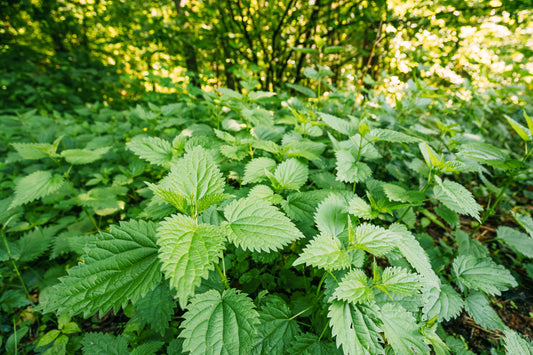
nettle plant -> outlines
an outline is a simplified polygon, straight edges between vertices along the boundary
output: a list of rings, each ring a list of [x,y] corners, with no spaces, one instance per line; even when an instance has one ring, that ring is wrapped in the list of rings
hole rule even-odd
[[[403,127],[401,122],[376,120],[372,106],[353,116],[314,111],[294,99],[282,106],[272,93],[238,94],[226,89],[209,103],[213,116],[202,122],[183,121],[184,130],[170,141],[158,136],[139,135],[127,143],[127,148],[153,165],[167,170],[163,177],[145,183],[153,194],[137,218],[114,224],[89,238],[79,263],[40,296],[40,310],[63,317],[61,324],[69,324],[71,317],[123,311],[129,318],[121,336],[88,332],[81,342],[84,352],[155,353],[168,341],[167,353],[218,354],[337,354],[445,354],[465,349],[462,341],[446,334],[440,323],[456,318],[463,310],[484,328],[503,330],[508,353],[527,353],[532,346],[504,324],[490,304],[490,297],[519,285],[511,273],[493,260],[488,249],[472,237],[482,223],[493,215],[515,178],[528,172],[533,121],[525,114],[528,129],[509,117],[509,123],[524,142],[525,154],[519,155],[467,136],[441,122],[440,131]],[[533,222],[528,215],[515,215],[528,234],[506,227],[498,228],[498,241],[531,257],[522,247],[531,245]],[[458,177],[478,173],[487,191],[495,195],[493,202],[484,209]],[[439,226],[457,246],[437,245],[426,235],[417,233],[431,222]],[[471,236],[461,229],[459,214],[474,219]],[[504,177],[504,187],[497,188],[484,177],[491,174]],[[59,328],[47,340],[49,345],[61,336]]]

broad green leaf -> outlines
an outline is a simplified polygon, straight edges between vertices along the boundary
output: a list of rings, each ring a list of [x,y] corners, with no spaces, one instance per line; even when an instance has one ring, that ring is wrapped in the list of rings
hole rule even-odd
[[[399,143],[420,143],[421,139],[399,132],[393,130],[387,129],[372,129],[369,134],[376,140],[381,141],[385,141]]]
[[[443,167],[444,163],[444,161],[442,157],[437,156],[437,154],[430,145],[425,142],[420,142],[419,145],[419,149],[421,152],[428,167],[432,168],[436,168],[438,169]]]
[[[46,227],[39,229],[35,229],[25,234],[20,238],[18,242],[19,250],[19,255],[17,259],[21,262],[27,262],[35,259],[41,255],[47,250],[50,245],[52,241],[52,237],[54,237],[58,229],[54,227]]]
[[[260,199],[275,205],[282,203],[284,201],[282,196],[278,194],[275,194],[273,190],[269,187],[265,185],[256,185],[249,192],[247,197],[254,199]]]
[[[254,127],[272,127],[274,123],[274,117],[271,111],[268,111],[259,107],[251,109],[244,108],[241,110],[241,114],[245,121],[246,121]]]
[[[355,228],[355,241],[352,245],[356,248],[361,249],[378,256],[385,254],[394,248],[396,239],[398,238],[397,234],[380,227],[367,223],[363,223]]]
[[[191,301],[184,316],[184,320],[181,326],[183,330],[179,336],[184,339],[183,350],[188,351],[192,354],[250,354],[253,343],[259,323],[259,315],[254,309],[254,304],[250,298],[234,289],[228,289],[220,293],[214,290],[195,296]]]
[[[331,235],[322,233],[314,238],[306,247],[296,260],[294,261],[293,266],[304,264],[328,270],[338,270],[350,267],[351,263],[351,257],[350,252],[343,247],[341,241],[337,238]]]
[[[531,238],[533,238],[533,220],[531,216],[530,215],[520,214],[513,213],[513,216],[522,227],[524,228]]]
[[[410,264],[414,267],[416,271],[424,277],[424,281],[437,288],[440,286],[440,280],[432,268],[426,252],[421,246],[412,233],[403,225],[395,223],[389,227],[389,231],[394,233],[398,236],[393,241],[393,242]]]
[[[102,158],[102,156],[106,154],[112,147],[103,147],[96,149],[92,150],[86,149],[75,149],[63,150],[60,155],[69,163],[75,165],[79,165],[88,164],[96,161]]]
[[[60,189],[65,180],[61,175],[56,174],[52,175],[51,171],[36,171],[16,181],[14,192],[14,198],[9,207],[10,209],[33,201],[49,195]]]
[[[238,101],[242,101],[243,95],[238,92],[234,90],[227,88],[217,88],[216,91],[223,96],[222,97],[223,100],[234,99]]]
[[[348,210],[349,213],[355,216],[363,219],[370,220],[375,218],[379,216],[379,211],[373,211],[371,206],[368,203],[358,196],[355,196],[350,202]]]
[[[299,190],[301,186],[305,184],[308,178],[308,169],[307,165],[302,163],[296,159],[292,158],[285,161],[278,165],[274,173],[274,177],[279,184],[279,189],[288,189]]]
[[[523,141],[527,142],[532,140],[532,135],[533,133],[529,132],[525,127],[508,116],[505,115],[505,117],[513,129],[520,137]]]
[[[257,329],[258,333],[256,337],[253,350],[253,354],[285,354],[295,336],[299,335],[301,331],[296,319],[291,319],[292,315],[288,306],[281,300],[276,300],[276,302],[267,302],[259,311],[260,326]]]
[[[427,319],[432,319],[437,315],[437,321],[442,322],[443,320],[448,321],[457,317],[460,313],[464,306],[464,302],[460,295],[448,284],[442,284],[440,290],[436,287],[432,287],[429,291],[425,293],[427,300],[424,306],[423,311]]]
[[[319,339],[317,335],[309,333],[305,333],[295,337],[291,344],[291,346],[288,350],[287,353],[291,355],[338,355],[342,354],[342,351],[338,350],[333,342],[328,342]]]
[[[425,198],[425,193],[418,191],[411,191],[404,188],[395,184],[388,183],[384,183],[380,186],[382,186],[383,190],[390,201],[401,202],[406,202],[411,204],[416,205],[420,204]]]
[[[467,158],[472,159],[480,163],[489,165],[493,166],[497,162],[501,162],[507,160],[507,155],[500,149],[491,145],[485,143],[477,142],[475,143],[470,143],[464,144],[460,146],[458,154]]]
[[[342,345],[342,349],[345,355],[367,355],[382,354],[384,350],[382,344],[383,341],[380,334],[381,330],[377,325],[377,312],[372,305],[356,305],[352,303],[334,300],[330,303],[328,315],[333,337],[334,335],[338,348]]]
[[[466,344],[462,338],[455,338],[452,336],[448,336],[446,339],[446,345],[448,345],[453,355],[477,355],[470,350],[466,350],[468,349],[468,345]]]
[[[424,336],[419,331],[419,327],[413,315],[398,304],[387,303],[382,307],[381,312],[382,327],[387,341],[393,348],[397,354],[429,354],[430,350],[428,346],[425,342]]]
[[[511,228],[503,226],[500,226],[497,231],[498,239],[504,240],[506,244],[513,248],[517,253],[522,254],[529,258],[533,258],[533,239],[528,235]]]
[[[126,147],[138,156],[146,160],[151,163],[165,167],[169,167],[173,156],[173,152],[171,143],[158,137],[148,137],[136,136],[131,141],[126,143]]]
[[[455,228],[459,226],[460,224],[460,219],[458,214],[442,204],[439,204],[434,210],[436,214],[444,220],[450,227]]]
[[[224,145],[219,148],[220,153],[226,157],[237,161],[241,161],[246,158],[249,154],[249,147],[246,145],[230,146],[232,145]]]
[[[361,162],[356,162],[355,158],[351,152],[347,150],[340,150],[336,152],[337,164],[337,180],[342,181],[348,183],[359,182],[363,182],[367,180],[372,174],[370,167],[366,164]]]
[[[329,234],[337,237],[343,234],[347,230],[348,214],[347,212],[349,201],[348,195],[343,195],[333,193],[320,203],[315,214],[315,222],[318,228],[321,233]]]
[[[292,84],[288,83],[290,84],[284,84],[288,87],[304,95],[312,98],[316,98],[317,97],[316,93],[312,90],[304,86],[297,84]]]
[[[118,199],[118,195],[125,195],[128,191],[126,187],[122,186],[111,186],[107,187],[94,188],[88,191],[87,193],[79,194],[78,199],[79,203],[83,206],[93,208],[95,213],[101,216],[104,216],[112,214],[124,208],[124,202]]]
[[[193,218],[179,214],[166,218],[159,226],[157,231],[159,250],[159,257],[162,263],[161,268],[165,275],[170,281],[171,287],[176,289],[178,299],[181,307],[185,308],[189,297],[194,295],[195,287],[200,285],[202,278],[207,278],[210,270],[214,269],[214,263],[218,262],[224,248],[224,238],[221,232],[217,227],[206,224],[198,224]]]
[[[410,295],[418,292],[422,287],[420,280],[420,276],[416,274],[408,272],[406,269],[399,267],[386,267],[381,276],[381,281],[382,285],[386,290],[391,291],[400,295]]]
[[[358,130],[357,126],[352,123],[351,121],[347,120],[322,112],[318,112],[319,117],[321,118],[323,122],[333,129],[339,132],[348,136],[352,136],[356,134]]]
[[[281,201],[281,206],[285,212],[292,220],[299,221],[306,221],[313,220],[314,213],[318,205],[330,192],[323,190],[312,190],[314,191],[300,192],[294,192],[287,195],[286,200]]]
[[[433,191],[437,199],[450,209],[460,214],[468,215],[474,218],[480,223],[480,213],[478,213],[484,209],[474,200],[472,193],[463,186],[455,182],[446,179],[446,180],[433,187]]]
[[[506,352],[510,355],[514,354],[521,355],[533,355],[533,344],[528,340],[518,334],[517,332],[507,328],[504,332],[504,344]],[[533,132],[533,126],[532,129]]]
[[[184,156],[171,166],[171,171],[169,175],[168,185],[169,189],[185,197],[190,205],[196,205],[204,196],[222,194],[224,189],[225,183],[223,176],[209,154],[209,152],[203,148],[197,146],[188,151]]]
[[[251,183],[257,183],[267,179],[267,175],[265,174],[265,170],[269,172],[273,173],[276,167],[276,162],[269,158],[262,157],[251,160],[247,165],[246,164],[244,177],[242,183],[244,185]]]
[[[55,153],[57,147],[54,147],[54,145],[47,143],[11,143],[13,147],[23,159],[31,160],[35,160],[45,158],[56,155]]]
[[[136,347],[130,353],[130,355],[155,355],[165,343],[161,341],[150,341],[142,344]]]
[[[109,333],[86,333],[81,341],[82,349],[84,355],[129,355],[128,347],[128,343],[125,337],[119,336],[115,336]]]
[[[484,294],[480,292],[474,291],[469,294],[465,301],[465,309],[468,314],[473,318],[475,322],[484,328],[493,330],[496,329],[503,330],[508,329],[504,323],[498,315],[490,305],[488,298]]]
[[[259,149],[264,150],[271,153],[276,154],[280,153],[281,149],[279,145],[272,141],[266,140],[255,140],[251,142],[251,146],[256,149]]]
[[[527,114],[525,110],[524,109],[523,114],[525,119],[531,135],[533,135],[533,119]]]
[[[133,319],[139,318],[142,321],[148,323],[151,328],[163,336],[172,318],[176,304],[170,291],[166,285],[161,282],[156,288],[150,291],[142,298],[135,303],[135,314]]]
[[[278,250],[290,243],[304,236],[287,217],[276,208],[267,202],[262,200],[246,198],[242,198],[227,205],[224,211],[227,222],[223,222],[221,226],[224,230],[229,240],[236,245],[244,249],[254,251],[265,251]]]
[[[233,195],[222,193],[217,194],[207,195],[206,195],[199,199],[197,205],[196,209],[197,213],[201,212],[207,209],[212,206],[224,201],[229,198],[233,197]]]
[[[36,347],[38,348],[39,347],[45,346],[53,342],[61,333],[61,331],[57,329],[53,329],[53,330],[48,331],[45,335],[40,338],[38,343]]]
[[[483,258],[489,256],[489,252],[486,246],[485,246],[479,241],[472,238],[465,232],[461,230],[456,230],[453,234],[457,247],[458,251],[458,255],[469,255],[473,256],[477,258]]]
[[[309,160],[315,160],[319,159],[326,147],[326,144],[309,141],[303,140],[302,141],[292,142],[283,145],[285,153],[288,157],[302,157]]]
[[[174,191],[169,190],[162,187],[163,183],[160,183],[160,185],[151,184],[146,182],[149,188],[153,191],[155,195],[162,199],[164,201],[170,204],[183,213],[186,213],[187,209],[187,202],[185,198],[180,194]]]
[[[276,94],[275,92],[255,91],[253,92],[251,92],[247,95],[249,100],[253,102],[265,98],[269,98],[275,96]]]
[[[468,289],[472,289],[482,291],[490,295],[501,295],[501,291],[505,291],[518,285],[511,273],[501,265],[497,265],[490,257],[484,258],[479,258],[469,255],[461,255],[456,258],[453,263],[453,273],[457,279],[457,283],[461,290]]]
[[[344,276],[344,277],[340,282],[333,295],[337,300],[355,303],[359,303],[371,301],[374,299],[374,294],[370,286],[369,278],[366,275],[362,269],[354,269]]]
[[[109,232],[101,232],[92,245],[85,249],[87,253],[78,265],[69,269],[67,276],[61,278],[59,284],[53,287],[54,299],[43,305],[45,312],[55,311],[59,314],[69,313],[71,316],[81,314],[86,318],[93,315],[99,311],[101,315],[112,309],[116,312],[119,308],[127,305],[129,301],[135,302],[142,297],[161,280],[161,273],[156,242],[155,223],[131,220],[127,222],[121,222],[119,226],[112,225]]]

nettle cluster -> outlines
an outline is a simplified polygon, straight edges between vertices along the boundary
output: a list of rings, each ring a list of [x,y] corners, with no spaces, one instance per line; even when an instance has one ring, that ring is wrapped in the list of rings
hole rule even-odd
[[[528,171],[533,122],[526,114],[528,129],[509,117],[509,122],[527,150],[521,155],[497,147],[442,122],[438,133],[422,126],[409,127],[390,118],[391,111],[368,108],[356,116],[335,114],[309,108],[293,99],[279,108],[271,93],[253,92],[245,96],[225,89],[220,97],[206,95],[213,120],[201,123],[182,122],[183,131],[171,140],[140,133],[125,145],[128,149],[165,173],[145,184],[152,193],[136,218],[114,224],[86,239],[80,263],[41,293],[39,310],[59,316],[61,327],[46,334],[39,345],[65,349],[65,328],[73,316],[88,317],[122,309],[129,319],[121,335],[87,333],[81,341],[84,352],[146,353],[237,354],[417,354],[466,352],[461,340],[447,335],[439,325],[465,312],[483,328],[503,331],[505,349],[512,354],[531,352],[531,344],[505,325],[491,306],[489,298],[519,285],[509,270],[494,261],[488,248],[471,236],[496,210],[514,179]],[[36,171],[18,181],[11,207],[43,197],[60,188],[64,178],[46,171]],[[496,235],[500,243],[532,258],[533,219],[517,213],[515,218],[528,234],[502,226]],[[483,209],[466,186],[463,174],[477,175],[494,199]],[[78,151],[57,152],[58,143],[33,149],[48,149],[71,164],[107,153],[107,147],[84,154]],[[426,234],[419,233],[432,222],[439,227],[456,248],[437,244]],[[497,188],[487,180],[487,176],[506,176],[505,185]],[[471,235],[461,229],[461,215],[473,221]],[[373,113],[388,114],[387,121],[378,119]],[[15,145],[20,155],[31,148]],[[411,102],[401,104],[405,114]]]

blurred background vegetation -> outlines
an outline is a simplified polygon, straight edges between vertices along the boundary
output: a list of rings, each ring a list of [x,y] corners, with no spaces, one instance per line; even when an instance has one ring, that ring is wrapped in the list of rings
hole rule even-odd
[[[494,0],[465,1],[461,0],[408,1],[394,0],[336,1],[328,0],[205,0],[144,1],[130,0],[0,0],[0,99],[5,109],[25,106],[64,109],[86,102],[102,101],[115,106],[126,105],[144,98],[151,93],[199,93],[198,89],[225,87],[240,91],[261,90],[292,90],[311,96],[317,93],[327,95],[337,90],[354,91],[353,99],[362,100],[366,94],[380,92],[394,97],[404,88],[408,79],[427,79],[433,86],[457,87],[467,99],[470,89],[505,90],[504,96],[517,103],[521,94],[532,89],[532,54],[533,42],[532,1]]]

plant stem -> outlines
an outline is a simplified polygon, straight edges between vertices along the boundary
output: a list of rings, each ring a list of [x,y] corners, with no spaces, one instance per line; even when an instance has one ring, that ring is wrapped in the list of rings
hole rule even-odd
[[[294,319],[300,315],[304,313],[314,307],[312,306],[310,306],[306,308],[290,318],[289,317],[289,321]]]
[[[26,295],[29,300],[31,300],[29,292],[26,286],[19,270],[15,262],[12,257],[8,243],[4,232],[2,228],[1,232],[2,238],[4,242],[8,256],[20,281],[22,285]]]
[[[324,335],[329,325],[329,320],[328,320],[325,325],[325,326],[318,339],[318,341],[320,341]]]
[[[224,272],[222,272],[222,271],[218,264],[214,263],[216,264],[214,264],[218,274],[222,281],[224,285],[225,289],[230,289],[230,286],[227,278]]]

